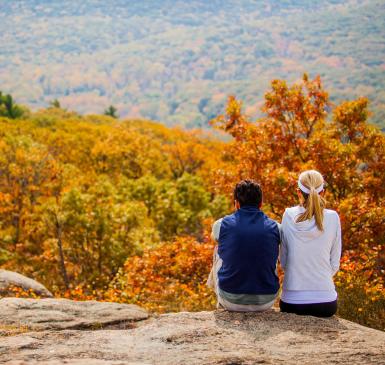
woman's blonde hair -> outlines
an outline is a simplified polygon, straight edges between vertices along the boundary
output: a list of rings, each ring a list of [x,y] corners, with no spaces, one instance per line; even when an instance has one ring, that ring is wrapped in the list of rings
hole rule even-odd
[[[296,222],[302,222],[312,218],[314,216],[316,224],[319,230],[323,231],[323,211],[326,205],[326,200],[318,193],[323,190],[324,180],[322,176],[318,171],[314,170],[308,170],[301,173],[299,177],[299,184],[302,194],[304,197],[305,201],[303,205],[305,209],[305,211],[297,217]]]

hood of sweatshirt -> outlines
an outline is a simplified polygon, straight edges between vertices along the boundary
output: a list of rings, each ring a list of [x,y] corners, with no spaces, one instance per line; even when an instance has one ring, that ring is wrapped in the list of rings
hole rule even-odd
[[[286,209],[286,214],[287,218],[285,223],[287,229],[289,229],[294,236],[299,240],[306,242],[311,241],[320,236],[323,232],[319,230],[316,224],[314,217],[308,220],[301,222],[296,222],[296,220],[300,214],[306,210],[302,207],[298,206],[296,207]]]

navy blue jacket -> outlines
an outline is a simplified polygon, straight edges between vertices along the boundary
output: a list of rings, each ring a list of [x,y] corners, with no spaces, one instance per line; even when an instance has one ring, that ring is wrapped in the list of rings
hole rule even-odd
[[[279,288],[279,282],[276,272],[276,267],[279,250],[280,237],[278,225],[275,221],[269,218],[260,210],[254,206],[243,206],[234,213],[224,217],[221,223],[218,244],[218,252],[219,256],[223,261],[222,266],[218,272],[219,288],[229,293],[238,294],[274,294],[278,292]]]

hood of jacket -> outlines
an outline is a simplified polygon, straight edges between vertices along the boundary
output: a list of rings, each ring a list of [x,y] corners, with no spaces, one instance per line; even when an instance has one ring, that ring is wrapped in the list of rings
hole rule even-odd
[[[290,208],[286,210],[286,229],[289,229],[292,234],[299,240],[306,242],[313,240],[323,234],[323,232],[319,230],[316,224],[314,216],[308,220],[300,222],[296,222],[299,215],[305,211],[305,208],[300,206]]]

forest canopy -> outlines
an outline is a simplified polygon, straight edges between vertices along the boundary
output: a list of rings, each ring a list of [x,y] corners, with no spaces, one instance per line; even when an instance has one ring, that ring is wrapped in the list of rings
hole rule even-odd
[[[11,94],[20,102],[34,109],[46,107],[51,100],[58,99],[63,107],[83,113],[102,113],[112,102],[122,117],[155,119],[169,125],[177,125],[191,128],[204,126],[221,111],[227,95],[233,94],[244,100],[244,112],[252,118],[261,116],[256,100],[262,100],[264,91],[272,78],[284,78],[291,82],[299,75],[308,70],[321,75],[334,103],[364,95],[370,98],[372,115],[370,121],[385,129],[385,80],[384,75],[385,33],[384,5],[382,1],[330,0],[307,1],[301,0],[213,0],[209,1],[155,0],[132,1],[114,0],[85,0],[81,2],[50,0],[21,0],[1,2],[0,40],[2,50],[0,57],[0,78],[3,91]]]
[[[312,79],[305,75],[300,81],[290,84],[283,80],[273,80],[262,104],[263,117],[255,121],[244,113],[242,102],[233,96],[229,98],[225,111],[212,120],[212,125],[230,138],[226,141],[221,141],[201,131],[186,131],[143,120],[121,120],[105,115],[82,115],[62,109],[57,103],[37,112],[26,111],[16,118],[0,116],[0,266],[32,277],[42,282],[57,295],[78,299],[99,299],[139,304],[153,311],[200,310],[214,308],[215,298],[204,284],[210,269],[214,244],[210,238],[210,227],[214,220],[232,211],[232,191],[234,184],[243,178],[255,178],[261,183],[264,193],[263,209],[270,217],[279,221],[285,208],[297,204],[295,187],[298,174],[305,169],[314,168],[322,172],[328,185],[325,194],[329,208],[337,210],[341,218],[343,234],[343,254],[340,271],[336,278],[340,304],[339,315],[376,328],[385,329],[384,253],[385,225],[385,136],[379,129],[367,123],[369,100],[361,98],[332,105],[319,77]]]

